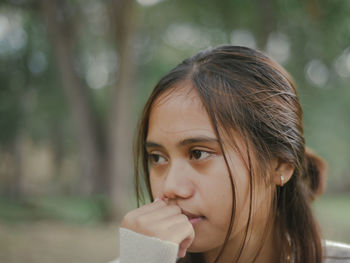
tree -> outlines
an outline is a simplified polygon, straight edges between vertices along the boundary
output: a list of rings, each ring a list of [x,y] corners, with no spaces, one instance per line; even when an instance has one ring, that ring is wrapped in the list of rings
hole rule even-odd
[[[131,157],[133,126],[132,102],[133,88],[134,65],[133,40],[134,42],[137,19],[135,10],[134,1],[124,0],[112,0],[110,10],[111,24],[115,25],[114,34],[120,61],[119,65],[118,80],[112,91],[111,98],[111,106],[109,114],[107,134],[108,144],[108,162],[107,167],[111,185],[110,191],[111,195],[112,206],[119,209],[114,210],[114,216],[118,218],[123,215],[129,203],[128,196],[128,190],[130,183],[130,177],[132,177],[131,166],[132,161]]]
[[[113,0],[109,2],[110,8],[110,23],[113,27],[114,42],[119,58],[118,75],[116,83],[110,92],[110,103],[107,122],[101,130],[103,131],[102,142],[98,141],[97,121],[94,114],[89,89],[78,76],[73,64],[73,48],[74,30],[74,20],[66,14],[65,1],[41,0],[41,9],[46,21],[51,38],[51,42],[55,51],[57,63],[61,73],[62,85],[71,108],[77,131],[82,159],[83,184],[85,193],[91,193],[98,188],[107,189],[112,202],[112,209],[113,217],[119,217],[128,206],[127,191],[131,174],[131,147],[133,122],[132,117],[132,82],[134,65],[132,60],[133,54],[133,39],[136,23],[135,17],[134,2],[126,0]],[[63,15],[63,19],[59,20],[58,14]]]
[[[92,110],[90,93],[88,88],[79,77],[73,65],[73,31],[74,25],[71,19],[65,12],[66,11],[64,7],[65,1],[45,0],[40,0],[41,11],[46,21],[48,30],[56,57],[57,64],[61,75],[62,87],[69,103],[77,131],[80,151],[82,172],[82,189],[84,193],[89,194],[93,193],[97,177],[104,174],[101,156],[100,146],[98,141],[97,122]],[[64,16],[60,21],[58,15]]]

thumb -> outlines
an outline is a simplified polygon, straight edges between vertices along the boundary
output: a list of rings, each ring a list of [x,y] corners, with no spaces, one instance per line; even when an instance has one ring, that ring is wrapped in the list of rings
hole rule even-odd
[[[189,237],[183,240],[179,245],[178,257],[183,258],[186,254],[187,250],[190,246],[192,243],[194,239],[194,234]]]

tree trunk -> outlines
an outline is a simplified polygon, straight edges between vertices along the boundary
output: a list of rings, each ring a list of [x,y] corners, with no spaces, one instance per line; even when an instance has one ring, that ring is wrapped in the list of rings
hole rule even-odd
[[[133,43],[135,32],[135,10],[134,1],[124,0],[112,0],[110,9],[112,25],[115,25],[115,36],[118,53],[119,63],[118,77],[116,85],[112,91],[111,100],[112,104],[110,109],[108,122],[108,165],[107,163],[109,177],[111,181],[109,190],[112,204],[112,217],[119,220],[131,204],[129,191],[132,179],[132,154],[133,122],[132,106],[133,88],[132,82],[134,69],[133,58]]]
[[[23,141],[24,135],[23,131],[19,131],[17,135],[13,142],[12,140],[8,146],[9,151],[8,151],[12,158],[10,164],[12,169],[10,169],[11,173],[10,182],[8,187],[6,190],[6,194],[12,198],[19,199],[23,197],[22,187],[23,167],[23,161],[21,148]]]
[[[40,0],[42,14],[45,16],[48,31],[50,35],[62,81],[62,85],[69,104],[72,110],[72,117],[75,122],[80,153],[82,172],[81,189],[84,194],[91,194],[94,190],[96,177],[102,176],[102,169],[100,153],[100,148],[98,143],[97,134],[88,88],[82,83],[75,70],[73,63],[73,55],[71,43],[69,36],[69,30],[74,25],[70,24],[64,25],[62,21],[58,19],[57,11],[60,10],[58,4],[63,5],[63,0],[58,1],[52,0]]]

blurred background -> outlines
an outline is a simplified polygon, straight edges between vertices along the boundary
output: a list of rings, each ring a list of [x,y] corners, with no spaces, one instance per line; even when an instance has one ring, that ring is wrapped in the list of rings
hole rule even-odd
[[[282,64],[296,80],[304,111],[304,122],[307,145],[327,160],[329,165],[326,194],[315,202],[314,208],[326,238],[350,243],[350,1],[316,0],[295,1],[273,0],[240,1],[232,0],[41,0],[1,0],[0,5],[0,262],[105,262],[118,256],[118,222],[125,211],[135,206],[132,176],[132,141],[137,120],[144,103],[159,78],[184,59],[203,48],[228,43],[260,49]]]

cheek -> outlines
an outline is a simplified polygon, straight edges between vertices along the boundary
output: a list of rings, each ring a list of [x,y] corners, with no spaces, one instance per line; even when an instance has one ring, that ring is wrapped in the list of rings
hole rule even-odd
[[[237,204],[236,205],[234,213],[234,229],[232,232],[233,236],[236,231],[243,226],[247,218],[249,207],[249,175],[247,170],[240,158],[231,152],[227,155],[230,169],[234,186],[234,190],[233,191],[230,178],[230,174],[226,167],[226,163],[221,164],[221,170],[218,169],[216,175],[221,175],[217,177],[217,181],[212,183],[212,188],[216,194],[211,197],[216,207],[216,215],[214,215],[217,223],[226,231],[230,221],[233,203]]]
[[[212,215],[215,217],[216,222],[221,229],[226,231],[229,224],[230,219],[231,215],[233,201],[232,196],[232,192],[231,187],[229,181],[228,184],[223,185],[220,190],[222,190],[215,196],[213,196],[213,205],[216,209],[212,211],[216,213]]]
[[[219,208],[222,206],[226,206],[231,205],[232,201],[232,193],[231,184],[229,180],[229,179],[226,180],[218,181],[208,185],[206,192],[207,198],[210,196],[210,199],[213,207],[214,206]],[[210,194],[207,193],[212,193]]]
[[[212,175],[211,181],[208,186],[207,193],[212,193],[212,197],[211,197],[214,203],[219,207],[223,206],[224,204],[227,209],[227,206],[232,206],[232,199],[233,191],[231,183],[230,175],[225,162],[222,158],[219,163],[218,161],[215,166],[213,171],[211,171],[211,177]],[[234,173],[232,173],[232,176],[234,176]]]
[[[202,183],[201,192],[202,198],[206,206],[205,210],[209,212],[208,217],[212,224],[213,224],[221,230],[226,231],[228,226],[231,213],[233,200],[232,195],[232,190],[228,172],[223,165],[221,168],[216,170],[214,174],[208,175],[208,179],[210,175],[210,180],[206,180],[203,179]],[[204,186],[204,181],[206,182]]]
[[[246,167],[243,162],[242,162],[238,156],[231,154],[228,159],[230,168],[232,174],[235,190],[236,210],[236,216],[239,216],[239,213],[247,206],[247,202],[249,202],[250,182],[250,176],[248,171]]]

